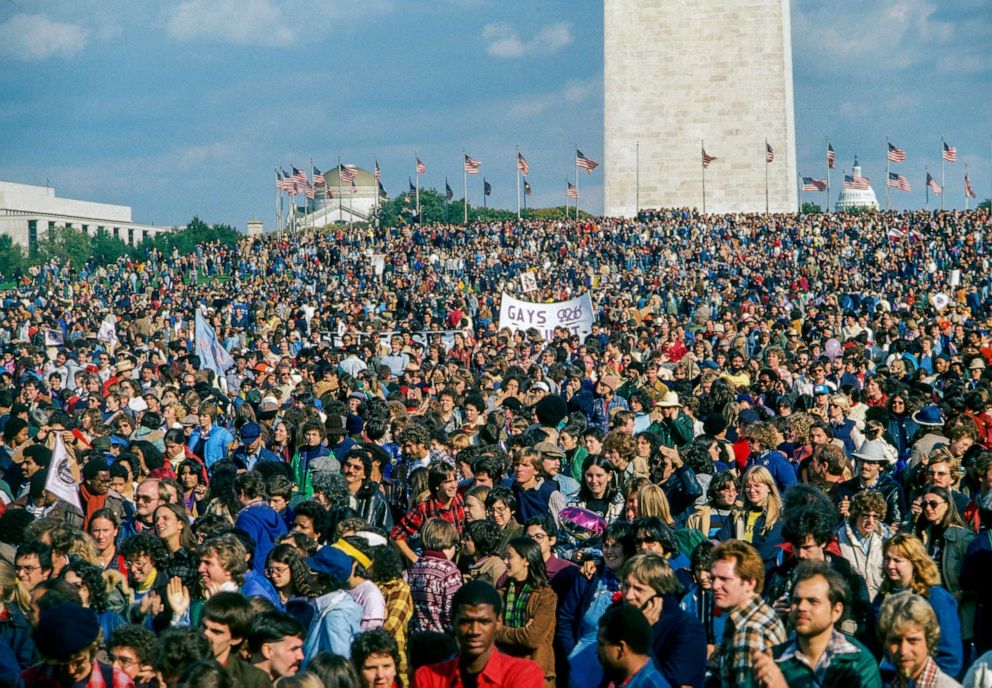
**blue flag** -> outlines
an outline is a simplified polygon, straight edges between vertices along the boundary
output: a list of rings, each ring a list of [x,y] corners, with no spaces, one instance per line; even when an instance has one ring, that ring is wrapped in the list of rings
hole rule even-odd
[[[221,345],[214,330],[201,314],[197,312],[195,318],[195,350],[200,359],[202,369],[211,369],[219,378],[224,376],[227,369],[233,366],[234,362],[228,351]]]

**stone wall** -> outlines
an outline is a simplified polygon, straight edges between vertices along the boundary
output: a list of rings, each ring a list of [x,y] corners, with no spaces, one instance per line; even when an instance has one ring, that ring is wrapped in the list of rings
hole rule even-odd
[[[765,211],[765,139],[774,148],[775,161],[767,166],[770,211],[796,211],[797,193],[789,0],[604,0],[604,133],[605,214],[632,216],[638,207],[703,207],[701,140],[709,154],[717,156],[705,174],[707,212]]]

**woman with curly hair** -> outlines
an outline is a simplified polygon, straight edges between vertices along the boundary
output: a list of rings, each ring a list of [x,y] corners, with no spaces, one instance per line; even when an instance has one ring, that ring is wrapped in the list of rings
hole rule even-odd
[[[292,545],[283,543],[272,548],[266,560],[265,574],[275,589],[286,612],[298,619],[304,628],[309,628],[315,609],[313,600],[318,596],[318,591],[313,581],[312,573],[298,549]]]
[[[719,534],[725,523],[732,519],[738,506],[739,486],[737,479],[730,471],[719,472],[714,476],[707,489],[707,500],[705,504],[698,505],[686,521],[686,527],[699,531],[708,539],[716,538]]]
[[[936,614],[941,630],[939,642],[934,658],[941,669],[951,676],[959,676],[963,667],[963,651],[957,601],[940,583],[940,574],[936,565],[928,554],[924,545],[917,536],[907,533],[898,533],[885,543],[883,550],[883,564],[884,580],[873,603],[874,618],[877,623],[879,610],[887,596],[896,593],[910,591],[923,597],[928,601]]]
[[[99,567],[74,557],[61,573],[61,578],[67,583],[75,587],[79,594],[83,608],[92,608],[97,613],[104,639],[109,638],[113,630],[128,623],[124,617],[114,609],[111,601],[110,588],[103,572]]]
[[[181,500],[187,512],[195,518],[205,513],[209,482],[205,468],[201,462],[194,458],[189,458],[181,461],[178,466],[177,471],[178,482],[181,487]]]
[[[841,555],[851,564],[853,570],[865,580],[869,599],[874,600],[883,581],[882,562],[883,564],[884,531],[882,527],[887,505],[884,497],[880,492],[873,490],[863,490],[850,499],[849,516],[836,530]]]

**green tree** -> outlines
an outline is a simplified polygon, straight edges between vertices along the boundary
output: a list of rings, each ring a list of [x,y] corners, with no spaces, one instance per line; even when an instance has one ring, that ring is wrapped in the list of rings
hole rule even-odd
[[[987,210],[992,209],[992,199],[987,198],[978,205],[978,209],[983,209]]]
[[[822,212],[821,206],[819,204],[811,202],[804,202],[801,208],[801,212],[805,214],[814,214]]]
[[[54,259],[61,264],[69,264],[73,268],[78,269],[88,260],[91,254],[91,242],[89,237],[81,231],[63,226],[56,226],[42,236],[37,245],[37,252],[34,263],[42,263]]]
[[[14,243],[10,235],[0,234],[0,282],[5,282],[22,274],[27,266],[27,258],[24,249],[19,245]]]
[[[103,265],[115,262],[121,257],[130,254],[131,250],[125,242],[114,236],[104,228],[100,228],[95,235],[90,238],[90,254],[97,263]]]

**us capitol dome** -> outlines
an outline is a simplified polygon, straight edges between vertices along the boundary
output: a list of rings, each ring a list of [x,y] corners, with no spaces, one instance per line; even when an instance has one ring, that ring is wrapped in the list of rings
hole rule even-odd
[[[835,210],[841,212],[861,208],[865,208],[877,210],[880,208],[874,191],[869,184],[866,189],[858,189],[844,188],[842,183],[842,189],[835,204]],[[851,175],[855,178],[862,176],[861,167],[856,157]]]

